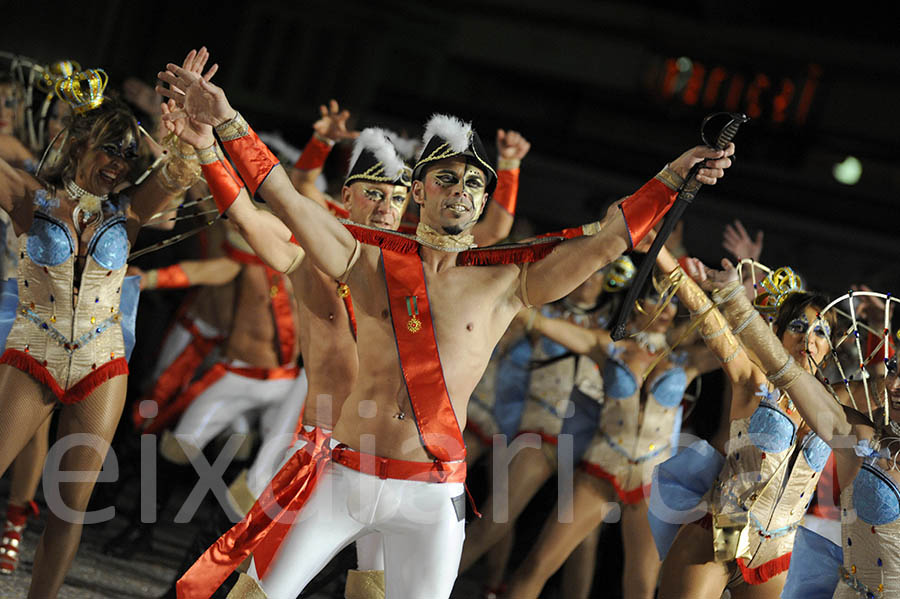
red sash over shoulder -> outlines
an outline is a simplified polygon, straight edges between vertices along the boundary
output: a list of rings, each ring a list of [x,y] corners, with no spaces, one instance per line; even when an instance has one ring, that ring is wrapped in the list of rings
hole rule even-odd
[[[445,383],[431,315],[422,263],[418,253],[401,253],[382,249],[382,257],[391,315],[402,370],[422,442],[427,451],[438,460],[444,462],[465,460],[465,446]]]

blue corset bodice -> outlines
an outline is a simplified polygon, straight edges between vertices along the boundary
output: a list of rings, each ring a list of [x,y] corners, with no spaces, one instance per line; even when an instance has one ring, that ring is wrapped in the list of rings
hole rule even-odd
[[[775,394],[771,393],[763,386],[758,394],[764,397],[752,415],[748,424],[748,433],[750,441],[763,452],[774,453],[780,453],[786,451],[796,442],[797,426],[791,418],[781,410],[774,400]],[[821,472],[831,453],[831,447],[813,432],[809,432],[802,441],[801,448],[804,458],[809,466],[817,472]]]
[[[75,242],[68,227],[56,218],[36,208],[31,228],[28,233],[27,250],[30,259],[41,266],[51,267],[60,265],[74,253]],[[100,266],[109,270],[117,270],[125,265],[129,251],[129,244],[125,218],[120,213],[116,213],[101,223],[90,240],[87,251]],[[36,204],[47,203],[45,190],[37,190],[36,195]]]
[[[616,351],[611,350],[603,368],[603,375],[604,391],[606,396],[615,399],[626,399],[633,396],[638,390],[638,384],[636,378],[627,365],[616,356]],[[685,371],[680,367],[676,366],[666,371],[655,379],[650,389],[651,396],[661,405],[668,408],[676,406],[681,402],[687,385],[687,379]]]
[[[896,521],[900,516],[900,489],[895,481],[877,465],[867,460],[862,466],[855,478],[853,484],[853,506],[861,519],[868,524],[875,525],[883,525]]]

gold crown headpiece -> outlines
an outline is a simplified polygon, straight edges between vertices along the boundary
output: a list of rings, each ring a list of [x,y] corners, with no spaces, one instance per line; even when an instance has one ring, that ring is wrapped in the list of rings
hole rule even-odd
[[[607,266],[604,274],[603,289],[606,292],[617,292],[626,288],[630,283],[635,275],[636,269],[634,264],[630,257],[626,256],[621,256]]]
[[[54,93],[55,87],[58,81],[65,78],[70,77],[81,70],[81,65],[77,61],[69,60],[61,60],[49,64],[42,70],[41,77],[37,82],[37,86],[43,91],[51,95]]]
[[[108,77],[105,71],[101,69],[89,69],[72,74],[57,81],[54,88],[58,97],[69,104],[75,114],[82,115],[100,106],[104,99],[103,94],[108,82]]]
[[[790,267],[782,267],[770,272],[757,286],[762,290],[753,301],[754,307],[760,312],[766,314],[774,314],[790,294],[804,291],[802,280]]]

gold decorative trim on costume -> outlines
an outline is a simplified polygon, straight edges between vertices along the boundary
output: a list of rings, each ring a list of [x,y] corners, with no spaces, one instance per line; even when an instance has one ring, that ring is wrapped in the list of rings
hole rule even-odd
[[[193,146],[182,141],[173,134],[169,134],[162,142],[167,151],[167,157],[160,170],[162,186],[173,194],[190,188],[200,179],[201,171],[198,156]]]
[[[377,182],[391,182],[395,181],[386,175],[385,167],[382,162],[377,162],[377,163],[365,170],[364,172],[355,174],[347,177],[344,183],[345,186],[356,180],[361,180]]]
[[[684,184],[684,178],[669,167],[667,164],[655,177],[656,178],[672,190],[675,191],[679,190]]]
[[[498,158],[497,165],[497,170],[514,170],[520,168],[521,160],[519,159],[510,159]]]
[[[256,580],[246,574],[241,573],[237,582],[227,596],[227,599],[269,599]]]
[[[442,234],[423,222],[420,222],[417,227],[416,234],[416,240],[423,245],[438,250],[452,252],[458,252],[467,250],[476,247],[474,240],[474,236],[469,232],[464,232],[456,235]]]
[[[165,430],[159,444],[159,452],[164,458],[175,464],[182,465],[187,465],[191,462],[184,449],[178,441],[174,434],[169,430]]]
[[[602,228],[602,225],[600,221],[594,221],[594,222],[586,224],[582,226],[582,231],[583,235],[588,236],[594,235],[600,232]]]
[[[229,502],[233,508],[243,516],[248,513],[257,499],[253,494],[248,486],[247,477],[248,473],[247,469],[243,469],[237,477],[231,484],[228,489],[230,497]]]
[[[345,599],[385,599],[385,578],[383,570],[365,570],[365,571],[350,569],[347,573],[347,578],[344,595]]]
[[[214,163],[224,159],[224,155],[218,143],[216,142],[207,147],[196,150],[198,160],[201,165],[213,164]]]
[[[216,126],[215,130],[222,142],[230,141],[248,135],[249,131],[249,125],[239,112],[236,112],[234,117]]]

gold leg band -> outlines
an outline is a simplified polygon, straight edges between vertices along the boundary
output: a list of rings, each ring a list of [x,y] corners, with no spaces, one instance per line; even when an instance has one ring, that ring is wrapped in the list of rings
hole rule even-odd
[[[259,585],[257,581],[251,577],[245,574],[240,574],[238,581],[228,594],[226,599],[268,599],[265,593]]]
[[[345,599],[385,599],[385,582],[384,571],[380,570],[371,570],[361,571],[352,569],[348,571],[347,580],[345,588]]]

